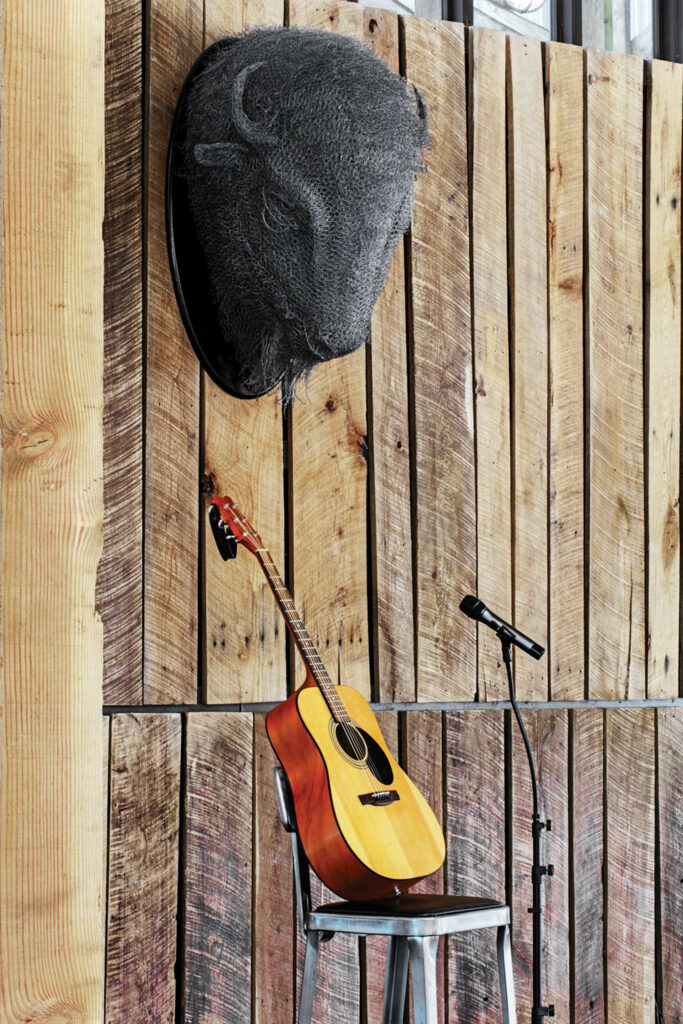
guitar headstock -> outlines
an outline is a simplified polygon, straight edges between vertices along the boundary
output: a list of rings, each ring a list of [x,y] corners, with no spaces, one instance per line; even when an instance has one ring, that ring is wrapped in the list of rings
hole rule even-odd
[[[209,514],[214,535],[222,555],[220,532],[226,537],[228,536],[224,528],[225,526],[237,542],[241,543],[254,554],[265,547],[259,535],[229,496],[214,499],[209,510]],[[211,511],[216,509],[218,517]],[[232,555],[223,555],[224,559]]]

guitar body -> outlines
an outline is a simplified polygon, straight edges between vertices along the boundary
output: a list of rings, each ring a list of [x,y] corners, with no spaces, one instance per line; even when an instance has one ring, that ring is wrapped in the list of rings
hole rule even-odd
[[[300,838],[314,871],[331,890],[346,900],[366,900],[396,895],[440,867],[446,854],[441,829],[430,807],[390,754],[369,704],[356,690],[344,686],[334,687],[351,721],[350,727],[335,721],[320,690],[310,678],[297,692],[269,713],[265,722],[269,739],[290,783]]]

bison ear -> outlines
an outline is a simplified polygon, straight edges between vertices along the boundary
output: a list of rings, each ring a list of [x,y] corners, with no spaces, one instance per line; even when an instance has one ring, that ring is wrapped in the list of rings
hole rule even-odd
[[[199,165],[229,168],[236,168],[242,165],[244,158],[250,151],[247,147],[238,143],[214,143],[212,144],[198,144],[194,146],[194,153],[195,159]]]

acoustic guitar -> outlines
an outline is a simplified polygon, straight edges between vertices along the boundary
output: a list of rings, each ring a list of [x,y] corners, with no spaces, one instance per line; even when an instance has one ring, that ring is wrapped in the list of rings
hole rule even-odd
[[[270,554],[261,539],[229,497],[214,500],[208,512],[215,540],[224,558],[233,557],[239,542],[256,556],[306,667],[306,679],[296,692],[266,715],[267,734],[291,786],[299,835],[311,865],[324,884],[342,898],[357,901],[397,895],[440,867],[446,854],[442,831],[429,805],[390,754],[374,714],[364,697],[351,687],[333,684]]]

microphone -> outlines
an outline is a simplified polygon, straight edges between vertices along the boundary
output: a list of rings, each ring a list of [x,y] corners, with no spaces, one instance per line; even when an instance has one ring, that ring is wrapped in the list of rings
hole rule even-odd
[[[473,595],[467,595],[460,603],[460,610],[471,618],[492,628],[500,638],[508,640],[538,660],[544,655],[545,649],[515,628],[497,616],[486,607],[484,603]]]

